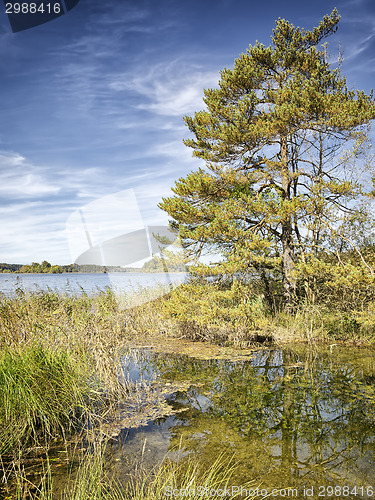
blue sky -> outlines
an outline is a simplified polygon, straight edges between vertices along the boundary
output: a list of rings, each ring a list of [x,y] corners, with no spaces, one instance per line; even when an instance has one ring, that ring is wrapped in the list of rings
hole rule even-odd
[[[142,220],[147,224],[163,224],[168,217],[156,207],[162,196],[168,195],[175,180],[202,165],[181,142],[189,134],[182,117],[203,109],[203,89],[217,85],[220,69],[233,66],[234,59],[256,40],[268,45],[277,18],[282,17],[306,29],[312,28],[336,6],[342,16],[337,33],[328,39],[333,63],[340,42],[344,57],[342,71],[351,87],[369,92],[375,85],[375,2],[371,0],[352,0],[336,2],[321,0],[305,3],[295,0],[257,2],[241,0],[156,0],[80,0],[79,4],[66,15],[48,23],[22,32],[12,33],[5,11],[0,11],[0,204],[0,262],[28,263],[45,259],[54,264],[66,264],[75,260],[69,250],[66,228],[67,219],[82,206],[125,190],[134,190]],[[119,222],[132,217],[124,205],[118,215]]]

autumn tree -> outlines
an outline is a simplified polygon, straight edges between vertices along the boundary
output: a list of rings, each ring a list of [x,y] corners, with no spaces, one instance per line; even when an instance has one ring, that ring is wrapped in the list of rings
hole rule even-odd
[[[193,136],[184,143],[193,149],[193,155],[204,160],[206,165],[176,181],[173,197],[165,198],[159,206],[172,217],[171,225],[179,231],[184,246],[191,255],[200,256],[204,251],[219,252],[223,257],[221,262],[207,266],[199,264],[195,269],[197,273],[215,275],[219,277],[259,273],[267,287],[267,277],[279,277],[285,304],[289,307],[296,301],[296,264],[322,251],[337,252],[337,240],[346,235],[340,229],[366,215],[363,206],[357,205],[365,195],[357,173],[365,166],[362,156],[366,150],[369,124],[375,116],[374,95],[349,89],[339,67],[332,68],[328,60],[326,43],[321,42],[336,31],[340,18],[336,9],[309,32],[281,19],[277,20],[270,47],[257,42],[236,59],[233,69],[224,69],[217,88],[204,90],[206,109],[184,119]]]

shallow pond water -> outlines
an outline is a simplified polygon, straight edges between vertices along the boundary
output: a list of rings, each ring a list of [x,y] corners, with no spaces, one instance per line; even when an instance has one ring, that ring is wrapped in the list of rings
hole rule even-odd
[[[236,465],[230,484],[240,487],[252,480],[266,493],[279,488],[285,493],[276,498],[375,498],[375,362],[373,350],[332,346],[317,348],[298,346],[279,348],[264,348],[237,352],[201,345],[201,358],[164,350],[159,339],[158,347],[127,348],[120,360],[124,377],[138,386],[140,403],[146,411],[143,416],[133,416],[123,408],[121,425],[114,417],[105,433],[110,437],[106,448],[105,465],[109,474],[124,484],[141,469],[150,471],[167,457],[184,465],[191,457],[208,469],[221,454],[226,464],[232,460]],[[67,462],[67,455],[58,448],[52,456],[54,482],[57,490],[63,490],[75,465]],[[77,449],[84,448],[90,453],[90,443],[77,443]],[[198,355],[199,343],[192,343],[193,347]],[[160,401],[164,401],[166,410],[160,409]]]
[[[180,457],[193,456],[206,466],[213,463],[219,454],[234,458],[237,465],[233,483],[239,485],[253,479],[264,488],[298,488],[299,497],[303,499],[303,488],[315,487],[314,495],[329,496],[324,488],[331,486],[350,486],[353,497],[372,498],[371,486],[375,487],[375,367],[373,352],[363,349],[349,349],[334,345],[320,350],[301,347],[255,350],[248,360],[235,361],[220,359],[201,360],[182,355],[164,354],[145,349],[123,359],[123,366],[133,380],[143,376],[149,379],[152,375],[165,382],[184,382],[188,389],[168,394],[167,401],[176,410],[184,408],[180,413],[157,420],[137,429],[124,429],[108,447],[108,463],[116,477],[125,480],[139,461],[149,468],[161,462],[169,451]],[[352,494],[340,490],[339,498],[351,498]]]

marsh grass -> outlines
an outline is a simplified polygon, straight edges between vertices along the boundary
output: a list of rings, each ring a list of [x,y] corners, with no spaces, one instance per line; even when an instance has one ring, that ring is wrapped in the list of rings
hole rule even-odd
[[[196,281],[183,284],[159,304],[159,308],[170,323],[169,333],[193,341],[205,341],[227,345],[232,344],[238,347],[244,347],[262,342],[282,343],[287,342],[305,342],[310,343],[335,341],[351,344],[375,344],[375,303],[370,300],[366,302],[353,300],[350,307],[347,302],[341,303],[339,299],[329,302],[323,297],[310,303],[305,297],[298,303],[291,313],[278,307],[271,311],[263,295],[256,284],[235,282],[227,286]]]
[[[122,309],[115,295],[109,290],[88,296],[84,293],[73,296],[59,294],[53,291],[28,293],[18,288],[14,297],[0,296],[0,454],[2,473],[0,488],[14,492],[14,484],[22,492],[21,484],[27,492],[29,477],[25,464],[38,448],[42,448],[46,457],[55,439],[62,439],[67,443],[72,438],[79,440],[79,434],[90,430],[92,439],[95,434],[113,435],[124,425],[137,425],[169,412],[162,391],[153,388],[147,381],[131,382],[124,370],[123,357],[139,336],[147,332],[161,331],[162,317],[159,307],[154,304],[146,304],[130,309]],[[129,410],[130,416],[118,425],[112,420],[123,415],[124,409]],[[42,494],[41,486],[37,485],[38,492]],[[45,484],[43,492],[49,490]]]
[[[166,498],[176,496],[171,492],[175,492],[181,496],[193,498],[201,497],[205,498],[220,497],[220,494],[215,496],[214,492],[222,492],[221,497],[224,491],[231,491],[232,483],[232,477],[236,470],[236,465],[233,458],[220,454],[213,463],[207,467],[203,467],[197,460],[189,456],[182,460],[177,462],[167,458],[157,470],[150,473],[142,472],[136,477],[129,482],[125,489],[125,494],[124,498],[138,500],[147,500],[156,499],[161,500]],[[249,500],[255,498],[255,494],[234,494],[229,496],[229,498],[243,498]],[[249,491],[256,489],[255,482],[249,482],[240,486]],[[224,497],[228,499],[228,494]]]
[[[282,311],[277,313],[273,319],[273,339],[275,343],[282,342],[306,342],[312,344],[320,343],[320,344],[336,342],[349,345],[368,346],[375,344],[375,314],[374,305],[370,304],[363,310],[341,310],[338,308],[335,310],[319,305],[301,304],[292,315]]]
[[[50,437],[60,433],[64,434],[78,425],[88,408],[88,398],[90,394],[90,388],[85,378],[85,374],[69,353],[58,348],[46,347],[38,343],[31,343],[17,347],[6,347],[0,355],[0,454],[9,453],[15,448],[32,445],[36,446],[47,441]]]
[[[237,467],[232,457],[221,454],[208,466],[202,466],[199,461],[190,456],[178,461],[172,460],[167,456],[161,464],[156,466],[151,470],[146,470],[140,463],[136,473],[125,482],[114,478],[106,466],[106,459],[105,455],[106,441],[98,441],[86,455],[82,457],[78,468],[73,475],[67,477],[66,484],[61,488],[55,488],[50,462],[46,461],[46,467],[38,485],[33,484],[21,474],[18,479],[16,498],[20,500],[32,499],[37,500],[160,500],[175,496],[170,492],[181,492],[181,496],[192,498],[213,498],[213,491],[230,491],[233,484],[232,479]],[[255,498],[255,494],[234,493],[231,497],[226,494],[225,498],[241,498],[249,500]],[[240,486],[249,491],[256,489],[256,484],[252,481]]]
[[[47,455],[47,460],[42,466],[38,480],[34,479],[27,470],[22,460],[13,463],[12,477],[13,479],[11,488],[5,488],[5,493],[3,498],[6,500],[27,500],[31,499],[40,500],[53,500],[53,493],[51,468]]]
[[[88,413],[127,392],[128,388],[119,382],[114,361],[114,345],[119,337],[118,325],[111,315],[115,306],[110,293],[100,294],[95,297],[79,296],[75,297],[61,296],[53,292],[26,294],[19,290],[15,298],[3,298],[0,305],[0,453],[7,453],[14,447],[29,446],[30,440],[37,446],[58,434],[63,435],[80,425]]]
[[[85,427],[98,428],[104,420],[107,424],[112,411],[120,406],[132,405],[138,409],[142,404],[141,389],[129,381],[121,370],[121,354],[129,339],[134,342],[139,321],[136,311],[119,311],[117,299],[110,290],[88,296],[84,293],[75,296],[61,295],[53,291],[28,293],[18,287],[14,297],[0,296],[0,457],[2,461],[3,476],[2,481],[3,485],[12,478],[23,477],[22,464],[38,446],[47,451],[54,439],[61,438],[66,441],[74,433],[83,431]],[[153,395],[150,390],[147,398],[152,399]]]

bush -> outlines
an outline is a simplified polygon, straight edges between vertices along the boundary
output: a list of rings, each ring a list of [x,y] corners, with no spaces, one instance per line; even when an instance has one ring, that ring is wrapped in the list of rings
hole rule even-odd
[[[212,283],[194,281],[190,283],[181,285],[165,301],[163,305],[164,312],[178,324],[180,332],[183,336],[197,340],[202,339],[208,339],[213,340],[219,336],[227,336],[234,333],[245,332],[250,334],[269,326],[268,313],[262,295],[256,295],[251,286],[234,281],[231,285],[226,286]]]
[[[298,267],[299,277],[302,289],[306,295],[309,302],[315,304],[323,306],[335,311],[339,310],[343,312],[356,310],[364,310],[371,302],[375,301],[375,274],[372,275],[369,267],[362,262],[359,262],[354,265],[350,262],[334,263],[324,260],[312,259],[307,263],[300,263]]]

